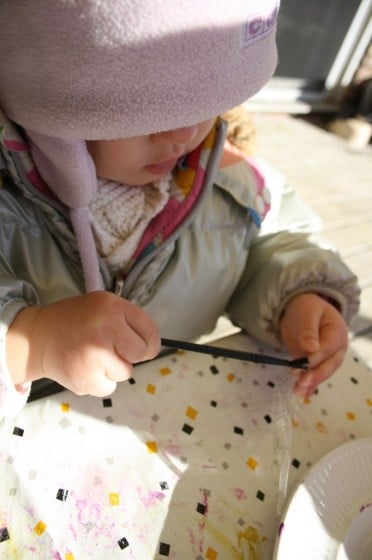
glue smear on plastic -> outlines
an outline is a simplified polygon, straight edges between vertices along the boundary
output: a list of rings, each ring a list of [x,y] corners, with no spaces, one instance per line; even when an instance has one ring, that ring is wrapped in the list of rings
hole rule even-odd
[[[293,433],[293,419],[296,417],[299,406],[299,399],[293,392],[294,378],[286,373],[285,376],[281,376],[276,385],[277,390],[275,394],[273,405],[274,430],[275,444],[275,451],[279,467],[278,496],[276,509],[279,516],[282,514],[286,500],[287,494],[289,472],[291,460],[291,456]]]

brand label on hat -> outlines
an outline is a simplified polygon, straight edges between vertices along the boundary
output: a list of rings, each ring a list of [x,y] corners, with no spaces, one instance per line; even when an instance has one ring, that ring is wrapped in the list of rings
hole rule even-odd
[[[242,42],[242,47],[247,47],[264,38],[271,33],[275,25],[277,19],[279,8],[279,2],[272,2],[258,12],[250,15],[243,25]]]

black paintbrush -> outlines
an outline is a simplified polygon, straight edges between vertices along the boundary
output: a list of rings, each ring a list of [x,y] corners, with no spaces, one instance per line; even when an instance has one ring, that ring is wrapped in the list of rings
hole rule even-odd
[[[282,366],[288,366],[292,368],[307,370],[309,367],[309,363],[307,358],[303,357],[292,360],[285,359],[263,354],[253,353],[201,344],[192,343],[186,341],[174,340],[166,338],[162,338],[161,343],[163,346],[168,347],[211,355],[215,356],[219,356],[258,363]]]

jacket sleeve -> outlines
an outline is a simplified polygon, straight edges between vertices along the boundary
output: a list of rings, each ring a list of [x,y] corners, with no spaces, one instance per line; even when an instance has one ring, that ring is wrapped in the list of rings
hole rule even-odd
[[[301,293],[312,291],[331,298],[336,301],[348,324],[359,308],[359,290],[356,277],[344,263],[334,250],[324,248],[317,244],[310,233],[294,233],[283,231],[258,237],[251,247],[243,276],[229,303],[227,310],[232,321],[258,339],[272,346],[280,345],[279,320],[287,302],[294,296]]]
[[[26,383],[21,385],[15,386],[11,379],[6,360],[6,336],[9,326],[18,312],[27,306],[27,302],[22,298],[20,292],[18,297],[14,297],[17,290],[16,282],[12,287],[7,280],[5,282],[3,277],[0,282],[0,378],[0,419],[12,417],[16,416],[25,404],[30,393],[31,383]]]

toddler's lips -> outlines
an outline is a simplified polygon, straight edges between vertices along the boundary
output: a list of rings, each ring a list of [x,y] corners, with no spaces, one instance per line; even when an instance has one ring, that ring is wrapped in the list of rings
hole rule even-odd
[[[170,171],[174,168],[179,158],[175,158],[175,159],[168,160],[164,162],[154,164],[150,164],[145,166],[145,169],[152,174],[157,175],[161,175]]]

